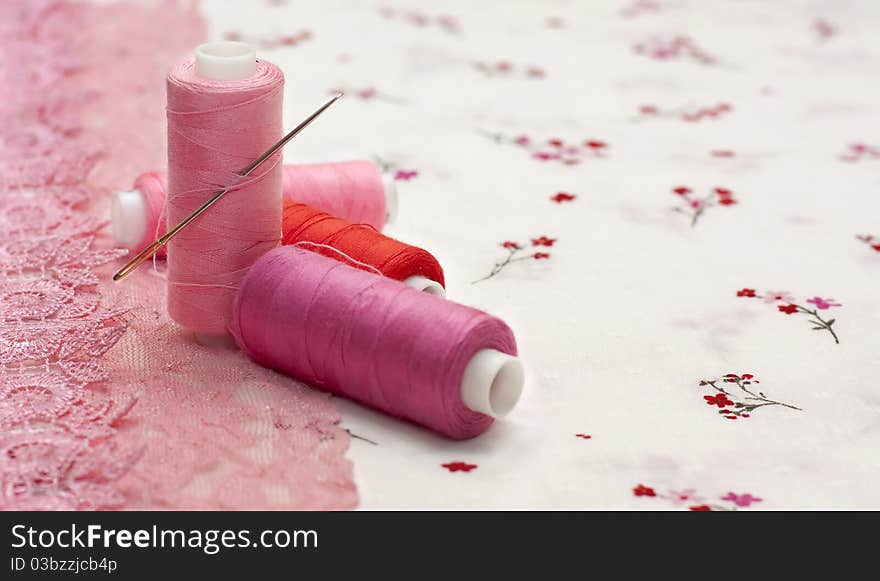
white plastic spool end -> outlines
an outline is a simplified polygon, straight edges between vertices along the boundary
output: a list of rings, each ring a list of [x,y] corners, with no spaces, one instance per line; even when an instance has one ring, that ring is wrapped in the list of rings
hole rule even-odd
[[[144,240],[147,228],[147,211],[145,198],[139,190],[127,190],[114,193],[111,199],[111,226],[112,234],[117,245],[133,250]]]
[[[398,213],[398,192],[394,175],[386,173],[382,177],[385,194],[386,206],[386,224],[391,224],[396,221]]]
[[[496,418],[504,417],[513,409],[521,396],[525,376],[523,366],[518,358],[493,349],[485,349],[476,353],[466,367],[463,376],[461,386],[461,395],[463,403],[472,410]]]
[[[445,289],[441,284],[426,277],[419,275],[415,275],[403,280],[404,284],[412,287],[421,292],[424,292],[441,298],[445,298]]]
[[[255,49],[247,43],[231,41],[221,41],[202,44],[195,49],[195,56],[196,70],[199,75],[209,79],[230,81],[247,79],[255,75],[257,63]]]

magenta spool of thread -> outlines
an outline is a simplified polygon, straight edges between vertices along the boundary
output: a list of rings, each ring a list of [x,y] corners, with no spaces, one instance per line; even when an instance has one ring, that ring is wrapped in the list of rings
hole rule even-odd
[[[380,231],[396,216],[397,192],[392,175],[383,175],[371,161],[359,160],[329,163],[289,164],[283,166],[283,196],[287,199],[305,204],[352,223],[367,224]],[[161,172],[148,172],[138,177],[130,190],[115,192],[111,204],[111,227],[116,244],[137,253],[167,231],[163,211],[167,188],[167,176]],[[164,256],[164,250],[156,255]]]
[[[253,265],[243,282],[236,300],[231,330],[239,347],[258,363],[331,392],[429,428],[452,439],[466,439],[478,435],[514,407],[522,391],[524,376],[512,330],[501,320],[483,312],[418,291],[399,282],[367,272],[295,246],[284,246],[266,254]]]
[[[172,67],[167,78],[168,156],[168,194],[165,206],[167,225],[175,225],[194,211],[216,191],[232,185],[230,192],[169,242],[167,247],[168,309],[170,316],[204,343],[223,342],[232,316],[233,301],[243,278],[253,264],[265,253],[278,245],[281,233],[281,157],[278,153],[244,179],[237,174],[281,138],[282,130],[283,73],[271,63],[257,60],[254,50],[245,43],[221,42],[202,45],[195,50],[195,58],[189,58]]]

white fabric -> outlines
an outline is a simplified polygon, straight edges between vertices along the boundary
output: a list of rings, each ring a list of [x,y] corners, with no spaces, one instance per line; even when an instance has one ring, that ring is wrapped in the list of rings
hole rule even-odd
[[[371,2],[231,2],[208,0],[202,5],[215,41],[228,32],[267,39],[308,29],[314,36],[295,45],[257,50],[287,74],[286,123],[290,127],[337,87],[348,95],[285,149],[285,162],[376,156],[420,175],[398,183],[401,208],[388,234],[433,251],[446,269],[449,298],[497,314],[514,328],[527,369],[527,385],[518,408],[478,439],[457,443],[340,399],[344,427],[378,445],[354,439],[350,448],[363,508],[675,508],[676,491],[691,489],[708,504],[737,507],[720,499],[730,491],[760,497],[749,509],[812,508],[880,508],[875,488],[880,474],[880,362],[878,358],[880,254],[854,236],[880,233],[880,157],[841,161],[850,143],[880,144],[879,4],[873,1],[687,2],[638,2],[450,2],[440,8],[423,2],[392,0],[393,19]],[[768,397],[803,409],[768,406],[747,419],[727,420],[702,398],[712,393],[697,383],[732,372],[756,374]],[[516,144],[496,144],[477,130],[579,143],[587,138],[608,142],[608,155],[573,166],[534,159]],[[785,315],[774,304],[735,295],[743,287],[788,291],[798,299],[832,297],[844,306],[820,312],[835,318],[840,345],[825,331],[813,331],[804,315]],[[686,34],[718,63],[652,59],[633,50],[638,42]],[[704,193],[719,185],[732,190],[738,205],[711,207],[692,228],[671,189],[682,184]],[[542,235],[557,239],[549,259],[517,261],[489,280],[472,285],[506,255],[501,241],[525,242]],[[674,117],[639,115],[641,104],[667,109],[730,103],[731,113],[690,124]],[[478,61],[540,67],[547,76],[533,79],[517,68],[507,76],[486,76],[473,64]],[[411,11],[432,18],[442,11],[458,17],[460,34],[435,25],[416,26],[404,15]],[[452,472],[440,466],[456,460],[478,465],[474,470]],[[571,203],[553,203],[549,197],[561,191],[578,195]],[[638,483],[654,488],[658,497],[635,496]],[[380,97],[358,99],[357,90],[373,87]],[[835,28],[831,37],[820,35],[821,19]],[[731,159],[709,154],[718,149],[735,151]]]

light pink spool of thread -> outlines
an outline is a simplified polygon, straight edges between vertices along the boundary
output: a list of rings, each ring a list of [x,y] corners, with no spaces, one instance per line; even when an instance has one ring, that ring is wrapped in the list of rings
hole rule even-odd
[[[172,67],[167,78],[168,106],[168,193],[165,209],[168,225],[175,225],[196,209],[216,191],[232,184],[231,191],[168,244],[168,312],[176,322],[195,333],[201,343],[227,342],[234,298],[243,278],[252,264],[265,253],[278,245],[281,233],[281,193],[282,181],[280,152],[244,179],[238,173],[281,138],[282,130],[283,73],[271,63],[256,60],[255,51],[245,43],[221,42],[202,45],[196,49],[195,58],[189,58]]]
[[[283,166],[283,196],[287,199],[305,204],[352,223],[369,225],[380,231],[396,216],[397,192],[392,175],[383,175],[371,161],[359,160],[329,163],[289,164]],[[166,232],[166,223],[162,214],[167,188],[167,178],[163,172],[149,172],[138,177],[131,190],[115,192],[111,205],[111,225],[116,244],[137,253]],[[164,256],[164,251],[156,255]]]

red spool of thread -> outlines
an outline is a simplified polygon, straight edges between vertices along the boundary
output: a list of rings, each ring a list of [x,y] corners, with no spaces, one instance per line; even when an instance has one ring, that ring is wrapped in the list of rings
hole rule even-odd
[[[356,267],[366,270],[377,270],[386,277],[402,281],[431,294],[444,295],[445,280],[442,268],[436,258],[424,249],[409,245],[384,235],[367,225],[351,223],[301,203],[285,200],[283,204],[282,235],[282,245],[299,245],[306,249],[314,251],[335,259],[345,261],[344,255],[361,264],[351,263]]]

